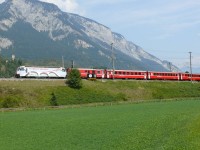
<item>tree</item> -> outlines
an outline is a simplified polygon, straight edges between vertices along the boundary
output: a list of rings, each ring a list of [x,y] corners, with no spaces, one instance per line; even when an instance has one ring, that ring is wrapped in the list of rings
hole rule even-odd
[[[66,82],[69,86],[69,87],[73,88],[78,89],[82,88],[82,83],[81,76],[79,70],[75,69],[73,69],[69,72],[68,76],[68,80]]]
[[[13,77],[15,74],[17,67],[21,66],[22,65],[22,61],[20,60],[13,60],[4,58],[0,56],[0,78],[2,77],[6,78]]]
[[[57,99],[54,93],[51,94],[52,96],[50,100],[50,102],[51,106],[58,106]]]

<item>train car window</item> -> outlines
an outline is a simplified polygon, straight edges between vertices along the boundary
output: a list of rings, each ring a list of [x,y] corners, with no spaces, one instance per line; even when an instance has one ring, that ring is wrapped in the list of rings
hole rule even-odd
[[[123,76],[124,75],[127,73],[123,72]]]
[[[129,75],[129,72],[127,72],[127,75]]]
[[[100,71],[96,72],[99,74],[100,74]]]

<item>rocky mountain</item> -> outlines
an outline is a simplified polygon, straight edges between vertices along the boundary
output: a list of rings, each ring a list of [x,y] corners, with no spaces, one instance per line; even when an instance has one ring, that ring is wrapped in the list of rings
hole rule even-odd
[[[111,29],[99,23],[87,18],[74,14],[63,12],[56,6],[52,4],[41,2],[37,0],[6,0],[4,3],[0,4],[0,48],[1,54],[10,58],[13,53],[18,58],[35,61],[36,62],[40,60],[58,60],[63,56],[67,62],[74,60],[77,67],[97,67],[102,66],[111,68],[111,57],[113,53],[115,57],[115,69],[132,69],[145,70],[168,71],[169,67],[167,63],[144,51],[143,49],[132,42],[128,41],[121,35],[112,31]],[[173,70],[177,70],[177,67],[173,66]],[[111,43],[113,43],[113,47],[111,49]]]

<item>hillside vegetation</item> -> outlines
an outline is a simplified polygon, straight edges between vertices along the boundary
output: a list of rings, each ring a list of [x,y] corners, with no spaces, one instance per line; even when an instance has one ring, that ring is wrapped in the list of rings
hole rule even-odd
[[[54,101],[59,105],[63,105],[80,104],[110,102],[128,101],[132,102],[149,101],[158,101],[168,99],[187,98],[191,98],[200,97],[200,83],[182,82],[176,82],[154,81],[130,81],[126,80],[120,81],[105,80],[93,81],[83,80],[83,88],[79,89],[73,89],[69,87],[65,84],[65,80],[26,80],[22,79],[20,80],[16,80],[10,81],[0,80],[0,108],[26,107],[43,107],[51,105],[52,93],[55,96]]]

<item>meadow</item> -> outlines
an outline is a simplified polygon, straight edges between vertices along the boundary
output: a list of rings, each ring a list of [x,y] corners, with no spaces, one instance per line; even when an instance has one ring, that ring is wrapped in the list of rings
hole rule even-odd
[[[57,109],[46,110],[48,109],[11,112],[0,112],[0,149],[5,150],[42,150],[67,150],[74,149],[80,150],[84,149],[91,150],[97,149],[124,150],[137,150],[141,149],[152,150],[158,149],[159,150],[200,150],[200,99],[195,100],[173,101],[130,104],[126,104],[107,106],[88,107]]]
[[[176,82],[154,81],[144,81],[114,80],[116,81],[108,80],[103,80],[93,81],[83,80],[83,89],[73,89],[69,87],[65,84],[65,80],[26,80],[22,79],[20,80],[8,81],[0,80],[0,108],[14,108],[18,107],[29,108],[34,108],[50,106],[50,101],[52,97],[52,93],[55,94],[58,105],[72,105],[94,103],[104,103],[127,102],[156,101],[160,101],[168,99],[174,100],[179,99],[195,98],[200,97],[200,83],[182,82]]]

